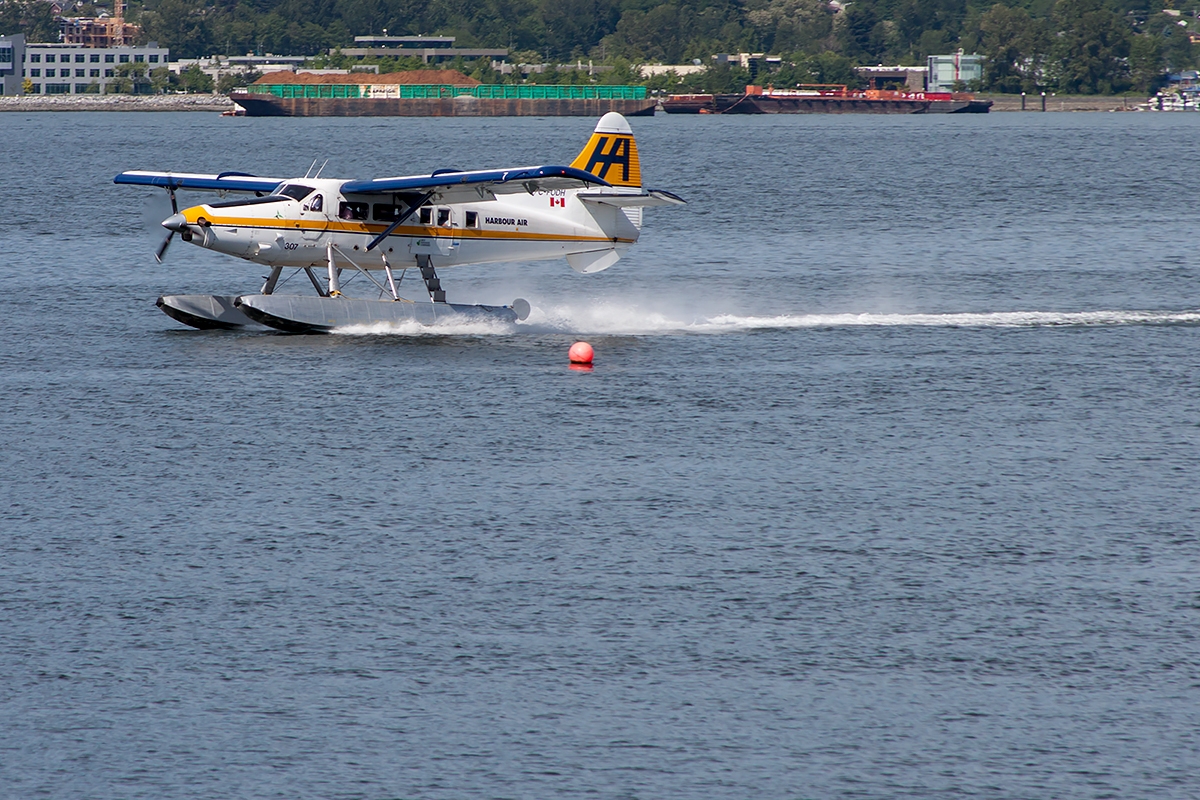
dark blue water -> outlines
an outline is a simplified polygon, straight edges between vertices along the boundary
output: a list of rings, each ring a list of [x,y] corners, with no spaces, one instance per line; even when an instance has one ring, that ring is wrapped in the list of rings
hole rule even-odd
[[[530,299],[535,313],[521,326],[307,336],[188,331],[153,308],[158,293],[255,291],[263,271],[176,241],[163,267],[152,260],[165,201],[110,181],[127,168],[300,174],[319,156],[327,174],[357,177],[570,160],[586,140],[591,120],[254,120],[194,114],[7,114],[0,117],[7,188],[0,200],[0,676],[0,798],[96,798],[1192,798],[1200,795],[1200,272],[1192,222],[1200,176],[1200,115],[1000,114],[977,118],[660,118],[634,121],[648,183],[687,196],[689,207],[650,213],[642,242],[608,272],[580,277],[561,262],[459,269],[442,275],[457,302]],[[598,350],[593,373],[568,370],[566,348],[585,336]]]

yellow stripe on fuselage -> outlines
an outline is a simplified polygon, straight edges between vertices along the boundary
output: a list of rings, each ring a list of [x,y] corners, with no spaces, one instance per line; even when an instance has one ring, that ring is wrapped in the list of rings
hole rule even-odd
[[[183,213],[190,224],[196,224],[201,217],[214,226],[233,228],[251,228],[284,232],[311,231],[371,235],[383,232],[388,226],[384,224],[337,220],[290,220],[248,217],[214,217],[189,209]],[[587,242],[609,242],[615,240],[605,237],[542,233],[518,230],[470,229],[418,225],[399,227],[392,232],[394,236],[469,239],[522,240]],[[616,239],[616,241],[633,243],[633,239]]]

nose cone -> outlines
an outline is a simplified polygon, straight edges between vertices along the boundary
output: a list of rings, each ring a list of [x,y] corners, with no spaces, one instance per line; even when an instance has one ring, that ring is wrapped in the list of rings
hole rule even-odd
[[[180,213],[176,213],[169,217],[161,223],[163,227],[171,231],[178,232],[183,232],[187,230],[187,223],[184,215]]]

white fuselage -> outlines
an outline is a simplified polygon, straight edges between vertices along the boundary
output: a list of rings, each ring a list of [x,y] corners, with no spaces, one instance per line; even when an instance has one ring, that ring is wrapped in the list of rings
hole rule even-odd
[[[578,199],[579,189],[549,189],[491,196],[487,191],[477,202],[440,203],[433,196],[371,251],[365,248],[413,202],[412,194],[392,196],[342,194],[341,187],[346,181],[331,179],[297,179],[283,183],[272,196],[199,205],[181,211],[188,226],[184,238],[198,245],[260,264],[287,267],[328,266],[332,257],[334,266],[381,270],[386,266],[404,268],[426,259],[438,268],[470,264],[551,259],[575,255],[571,265],[582,272],[602,269],[639,238],[641,209],[624,210]]]

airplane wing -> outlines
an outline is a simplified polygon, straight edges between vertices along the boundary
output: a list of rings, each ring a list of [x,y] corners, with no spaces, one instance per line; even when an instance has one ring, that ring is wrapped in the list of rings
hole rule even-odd
[[[510,194],[551,189],[581,188],[589,186],[610,186],[608,182],[580,169],[564,166],[539,166],[499,170],[473,171],[439,170],[428,176],[382,178],[370,180],[349,181],[341,186],[342,192],[348,194],[386,194],[416,191],[432,193],[434,201],[451,203],[493,199],[498,194]]]
[[[217,175],[182,173],[141,171],[126,171],[114,177],[114,183],[121,184],[143,185],[171,189],[186,189],[208,191],[257,192],[270,193],[285,181],[283,179],[259,177],[239,172],[224,172]]]
[[[585,202],[601,204],[619,207],[644,207],[674,205],[685,205],[686,201],[674,194],[663,190],[650,189],[637,193],[621,193],[598,191],[588,191],[576,193],[576,197]]]

